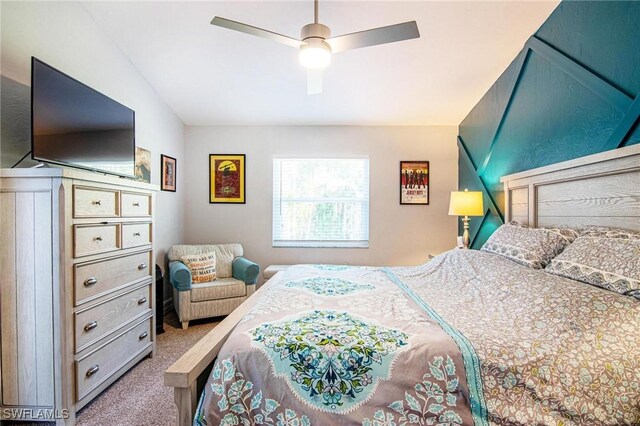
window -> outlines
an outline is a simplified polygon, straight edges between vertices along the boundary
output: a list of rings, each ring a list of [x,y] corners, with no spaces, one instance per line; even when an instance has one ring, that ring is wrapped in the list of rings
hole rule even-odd
[[[274,162],[273,175],[273,247],[368,247],[369,231],[369,158],[318,159],[276,158]]]

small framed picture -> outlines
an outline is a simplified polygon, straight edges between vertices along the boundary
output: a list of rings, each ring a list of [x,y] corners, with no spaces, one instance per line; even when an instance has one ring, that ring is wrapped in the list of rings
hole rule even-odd
[[[232,155],[228,154],[210,154],[210,166],[209,181],[210,203],[220,203],[245,204],[245,154],[239,154]]]
[[[135,153],[135,175],[136,179],[150,184],[151,178],[151,154],[149,150],[136,146]]]
[[[176,181],[177,177],[176,173],[177,161],[175,158],[165,155],[161,154],[161,191],[167,191],[176,192]]]
[[[429,161],[400,161],[400,205],[429,205]]]

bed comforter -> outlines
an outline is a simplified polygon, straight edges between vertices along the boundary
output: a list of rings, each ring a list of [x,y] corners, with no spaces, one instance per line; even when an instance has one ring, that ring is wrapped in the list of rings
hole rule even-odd
[[[252,310],[242,320],[222,348],[201,397],[194,423],[198,425],[239,424],[302,425],[517,424],[639,424],[640,416],[640,302],[635,299],[519,265],[492,253],[467,250],[452,250],[419,267],[382,268],[317,265],[298,265],[279,275]]]

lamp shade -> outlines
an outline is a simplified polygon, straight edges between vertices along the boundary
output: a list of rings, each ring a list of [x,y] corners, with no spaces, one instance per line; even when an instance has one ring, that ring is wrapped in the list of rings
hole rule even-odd
[[[449,210],[449,215],[464,216],[480,216],[484,215],[482,191],[470,191],[466,190],[464,191],[452,191],[451,196]]]

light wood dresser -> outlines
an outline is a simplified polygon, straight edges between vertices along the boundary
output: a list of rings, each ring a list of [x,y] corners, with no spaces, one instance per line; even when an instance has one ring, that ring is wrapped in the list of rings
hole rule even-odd
[[[145,356],[153,356],[155,349],[153,235],[154,195],[157,186],[120,178],[62,168],[0,170],[0,419],[47,420],[66,425],[74,424],[76,412]]]

